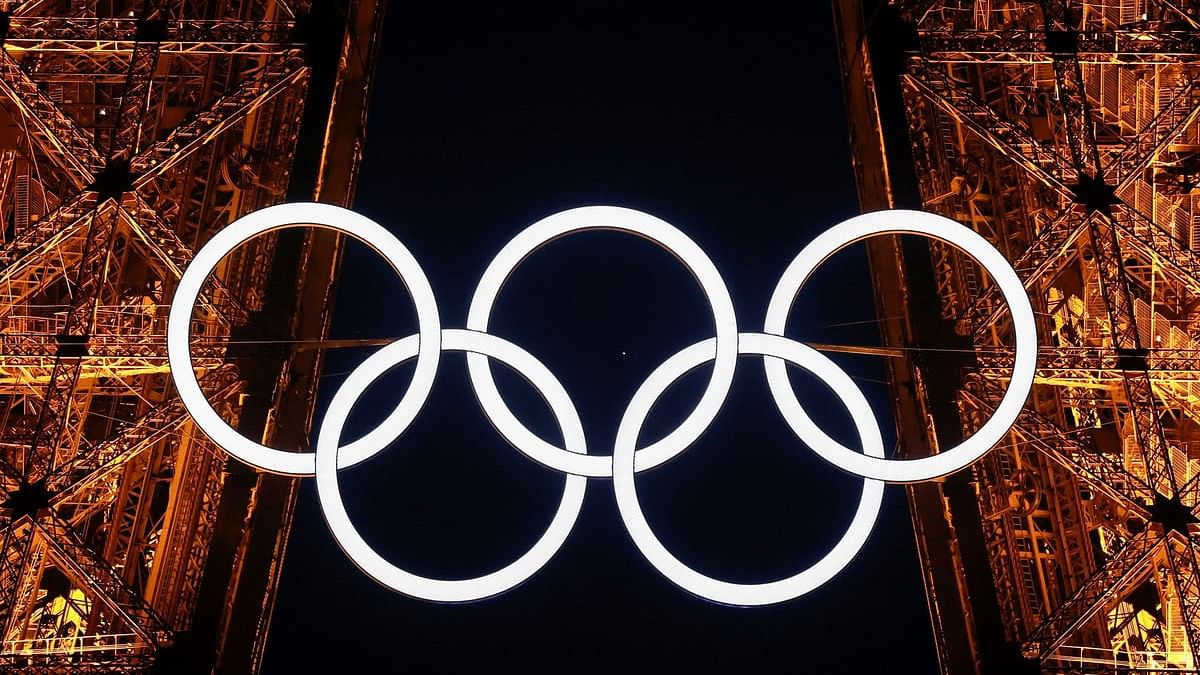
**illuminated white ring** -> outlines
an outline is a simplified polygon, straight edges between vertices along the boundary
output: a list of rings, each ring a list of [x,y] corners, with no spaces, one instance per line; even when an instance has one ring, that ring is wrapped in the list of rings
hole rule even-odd
[[[432,289],[421,267],[405,246],[384,228],[365,216],[337,206],[315,203],[290,203],[269,207],[243,216],[215,234],[195,255],[180,280],[169,313],[167,333],[168,358],[179,397],[198,426],[219,446],[234,457],[248,464],[273,473],[295,476],[313,476],[315,459],[312,453],[287,452],[267,447],[243,436],[225,422],[212,407],[201,390],[193,369],[190,347],[190,327],[193,310],[204,282],[225,256],[239,245],[257,236],[281,229],[305,225],[342,232],[363,242],[380,254],[398,274],[406,286],[415,306],[420,339],[419,352],[411,383],[395,410],[375,429],[341,449],[341,467],[345,468],[366,460],[387,446],[412,420],[421,409],[431,390],[441,352],[440,320]]]
[[[483,274],[470,305],[467,322],[467,329],[486,332],[495,301],[504,283],[522,260],[553,240],[579,232],[609,230],[630,233],[647,239],[670,252],[683,263],[698,281],[712,308],[716,338],[709,358],[714,360],[711,378],[697,406],[676,429],[648,447],[638,450],[640,471],[658,465],[683,451],[705,431],[718,413],[731,387],[737,360],[737,324],[731,297],[716,267],[700,247],[682,232],[663,220],[637,210],[607,206],[592,206],[572,209],[549,216],[531,225],[511,240],[495,257]],[[612,476],[611,457],[600,455],[580,455],[568,452],[545,441],[527,429],[505,404],[497,388],[487,359],[478,354],[467,354],[469,376],[482,406],[494,425],[513,442],[516,448],[539,463],[569,474],[593,477]]]
[[[865,543],[876,520],[882,500],[884,483],[866,478],[859,505],[844,535],[825,556],[808,568],[787,578],[761,584],[740,584],[715,579],[696,571],[671,554],[652,531],[638,501],[634,475],[639,470],[636,444],[645,418],[664,391],[687,372],[711,359],[713,348],[710,339],[679,351],[655,370],[635,393],[620,422],[613,454],[613,485],[620,514],[626,528],[641,553],[660,573],[685,590],[712,601],[736,606],[755,606],[778,603],[796,598],[822,585],[847,566]],[[739,353],[770,355],[803,367],[825,383],[838,397],[850,413],[867,456],[883,457],[883,442],[877,421],[862,392],[834,362],[812,348],[784,337],[743,332],[739,337]]]
[[[798,254],[783,274],[771,298],[766,317],[764,332],[783,336],[792,302],[815,268],[842,248],[869,237],[882,234],[917,234],[932,237],[959,248],[974,258],[991,276],[1006,301],[1012,316],[1015,338],[1015,356],[1013,373],[1006,392],[991,418],[974,434],[957,445],[932,456],[907,460],[865,456],[833,440],[808,418],[791,387],[783,361],[767,355],[764,360],[768,383],[777,405],[796,433],[826,461],[852,474],[892,482],[918,482],[950,474],[974,462],[991,449],[1009,430],[1023,408],[1034,380],[1037,352],[1037,337],[1033,311],[1024,287],[1005,257],[980,235],[956,222],[937,215],[919,211],[889,210],[860,215],[834,226],[816,238]]]
[[[567,474],[562,498],[550,525],[532,548],[502,569],[479,577],[457,580],[436,579],[419,576],[398,568],[378,554],[361,536],[351,521],[341,496],[337,473],[340,436],[353,406],[370,384],[387,371],[417,354],[417,336],[409,336],[379,350],[353,371],[334,395],[318,433],[315,455],[315,478],[320,506],[332,534],[347,556],[366,574],[384,586],[413,597],[438,602],[466,602],[487,598],[504,592],[520,584],[541,569],[559,549],[568,537],[582,507],[587,478]],[[582,454],[586,451],[582,423],[564,388],[543,364],[516,345],[489,334],[459,329],[446,329],[442,334],[443,349],[464,351],[498,359],[523,377],[540,392],[555,416],[569,451]]]

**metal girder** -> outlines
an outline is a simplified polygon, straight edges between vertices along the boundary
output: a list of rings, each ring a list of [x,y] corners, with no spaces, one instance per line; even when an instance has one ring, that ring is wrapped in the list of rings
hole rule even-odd
[[[918,59],[903,79],[911,88],[968,128],[1010,160],[1023,167],[1034,178],[1058,192],[1068,203],[1078,197],[1070,182],[1075,175],[1100,176],[1103,170],[1086,101],[1082,92],[1078,62],[1066,57],[1053,60],[1059,85],[1060,116],[1064,121],[1073,154],[1069,165],[1051,148],[1046,148],[1027,131],[1006,120],[951,79],[946,72]],[[1109,165],[1116,171],[1117,185],[1114,192],[1127,186],[1180,132],[1200,116],[1200,94],[1194,84],[1185,88]],[[1144,254],[1165,261],[1171,269],[1200,291],[1200,261],[1152,220],[1123,204],[1114,204],[1111,212],[1092,216],[1114,220],[1122,238]],[[1053,224],[1043,230],[1015,265],[1029,288],[1054,267],[1055,256],[1065,250],[1083,229],[1065,226],[1074,211],[1065,208]],[[1003,312],[994,288],[987,289],[960,321],[960,330],[987,331]]]
[[[1153,491],[1145,481],[1127,471],[1121,462],[1085,445],[1052,421],[1026,408],[1020,414],[1011,430],[1049,459],[1075,473],[1095,489],[1140,517],[1150,519],[1144,504],[1153,500]],[[967,386],[959,393],[963,400],[972,407],[991,413],[1003,393],[995,384],[980,380],[968,380]]]
[[[54,4],[54,0],[13,0],[8,8],[12,16],[24,16],[37,14]]]
[[[86,367],[136,367],[158,365],[166,359],[166,333],[167,305],[138,303],[126,305],[98,306],[94,314],[93,332],[88,341],[88,354],[82,358]],[[52,366],[52,360],[59,347],[57,336],[64,332],[65,316],[55,312],[48,316],[7,316],[0,319],[0,374],[7,369],[34,369]],[[227,343],[227,326],[215,317],[192,320],[193,357],[207,363],[224,355]]]
[[[1108,300],[1106,304],[1112,341],[1116,348],[1128,354],[1140,353],[1143,348],[1137,329],[1133,301],[1123,269],[1123,262],[1115,229],[1098,219],[1092,219],[1089,228],[1094,257],[1099,274],[1101,293]],[[1140,451],[1143,457],[1150,484],[1155,490],[1169,498],[1177,495],[1180,487],[1176,481],[1168,451],[1169,447],[1160,424],[1158,407],[1147,370],[1127,369],[1122,372],[1124,389]]]
[[[1037,377],[1077,384],[1096,382],[1120,383],[1123,372],[1123,364],[1126,359],[1114,349],[1105,347],[1041,347],[1039,351]],[[1200,382],[1200,351],[1184,348],[1148,348],[1144,355],[1152,382]],[[989,380],[1005,380],[1011,375],[1013,359],[1009,354],[981,354],[977,356],[979,368],[975,371]]]
[[[77,572],[81,585],[85,585],[145,639],[154,644],[162,644],[169,638],[165,626],[135,593],[120,583],[120,579],[101,558],[88,550],[75,536],[68,523],[61,521],[55,510],[86,494],[95,484],[123,466],[127,461],[177,429],[187,418],[178,399],[172,397],[162,405],[152,410],[136,424],[128,426],[108,441],[93,448],[51,474],[31,473],[27,462],[25,479],[35,481],[45,477],[47,486],[57,493],[51,504],[53,508],[34,525],[37,531],[48,537],[58,537],[48,542],[52,549],[66,558],[58,563]],[[16,607],[21,597],[29,594],[31,580],[22,577],[14,579],[10,576],[11,586],[0,585],[0,591],[13,597],[10,607]],[[234,385],[232,372],[225,368],[205,380],[219,388],[218,397],[223,396]],[[51,387],[47,395],[70,390],[66,388]],[[56,419],[65,425],[68,416],[64,410]],[[69,367],[78,368],[80,359],[65,362]],[[102,501],[93,499],[92,508],[104,506]],[[46,403],[42,410],[53,410],[52,404]],[[55,368],[63,368],[64,361],[59,359]]]
[[[1193,30],[1152,30],[1143,31],[1131,30],[1096,31],[1090,30],[1076,31],[1077,56],[1081,63],[1090,64],[1166,65],[1200,63],[1200,35]],[[920,32],[920,47],[923,58],[935,62],[944,61],[958,63],[1002,64],[1013,63],[1025,64],[1050,63],[1052,58],[1045,50],[1045,30],[946,30]]]
[[[171,637],[166,626],[138,594],[126,586],[103,558],[88,547],[70,525],[50,509],[34,517],[34,523],[59,567],[101,602],[135,632],[153,644],[167,643]],[[80,429],[86,415],[85,404],[76,393],[82,367],[80,354],[60,350],[42,400],[37,423],[22,466],[24,483],[41,484],[54,468],[65,440],[84,436],[66,431]],[[108,139],[106,159],[100,172],[94,172],[98,191],[111,193],[115,189],[100,184],[106,182],[120,182],[119,174],[139,147],[150,90],[150,80],[157,67],[159,52],[153,39],[138,42],[130,60],[113,131]],[[95,213],[86,230],[62,334],[64,340],[84,344],[93,329],[95,312],[108,275],[109,253],[120,220],[114,209],[102,215]],[[145,17],[152,18],[157,10],[147,6]]]
[[[1064,603],[1043,620],[1022,645],[1022,651],[1028,657],[1042,661],[1062,645],[1079,628],[1149,573],[1148,566],[1153,557],[1161,552],[1167,541],[1162,531],[1150,526],[1135,535]]]
[[[86,233],[97,219],[118,219],[134,233],[152,255],[151,262],[169,278],[178,278],[191,259],[193,251],[137,192],[128,196],[129,206],[122,206],[112,199],[96,204],[94,193],[83,192],[48,215],[39,227],[29,229],[0,251],[0,265],[7,261],[7,266],[0,267],[0,319],[30,298],[76,269],[85,258]],[[232,323],[243,322],[247,312],[218,279],[210,282],[211,290],[203,294],[200,305],[216,318]],[[217,310],[213,295],[222,297],[224,309]]]
[[[1095,121],[1092,116],[1091,108],[1084,92],[1082,66],[1074,55],[1056,54],[1052,62],[1055,75],[1057,112],[1064,129],[1071,162],[1069,169],[1061,175],[1068,179],[1067,186],[1073,185],[1072,179],[1081,180],[1085,177],[1100,179],[1104,173],[1100,150],[1095,137]]]
[[[58,250],[86,226],[98,208],[107,208],[114,204],[112,200],[98,201],[95,193],[81,191],[62,203],[38,222],[21,232],[0,250],[0,274],[11,275],[12,268],[30,264],[43,257],[42,253],[51,248]]]
[[[52,17],[13,15],[10,21],[4,44],[17,51],[116,54],[133,52],[137,44],[138,21],[132,18]],[[292,23],[276,21],[176,19],[166,21],[167,38],[160,43],[161,53],[217,55],[243,55],[252,56],[276,54],[294,48]]]
[[[1048,277],[1053,277],[1052,272],[1059,267],[1066,257],[1066,253],[1086,228],[1086,221],[1077,223],[1072,222],[1078,215],[1073,209],[1065,209],[1053,222],[1042,230],[1017,261],[1012,265],[1027,289],[1031,289]],[[1005,312],[1005,305],[997,288],[993,283],[981,293],[958,321],[957,331],[964,334],[974,332],[977,345],[987,343],[987,333]]]
[[[134,210],[122,207],[118,210],[120,217],[129,228],[148,249],[152,255],[150,262],[154,263],[165,272],[164,278],[178,279],[192,258],[193,252],[190,246],[183,242],[170,226],[162,220],[155,210],[148,206],[141,197],[134,193]]]
[[[26,569],[29,565],[34,543],[34,530],[30,525],[28,518],[21,518],[16,521],[10,521],[5,528],[1,539],[2,547],[0,551],[0,615],[3,619],[4,632],[0,637],[7,633],[10,626],[17,618],[16,609],[20,603],[20,594]]]
[[[1200,29],[1200,7],[1196,6],[1195,0],[1152,0],[1152,4],[1164,9],[1171,15],[1190,26],[1193,29]]]
[[[120,207],[117,212],[122,220],[151,253],[148,262],[160,270],[165,278],[179,279],[195,253],[146,201],[140,193],[133,192],[130,207]],[[203,292],[198,304],[215,319],[227,325],[244,324],[249,313],[235,294],[231,293],[219,279],[210,279],[208,283],[209,289]]]
[[[22,463],[22,480],[29,483],[37,483],[53,467],[60,442],[65,438],[74,438],[67,431],[77,429],[82,420],[83,413],[75,400],[75,390],[81,369],[79,360],[56,358],[54,367],[47,383],[32,437],[26,449]]]
[[[271,62],[257,78],[242,83],[237,89],[214,102],[207,108],[192,115],[189,120],[172,130],[166,138],[148,147],[132,161],[131,167],[136,176],[133,190],[138,191],[150,181],[166,172],[227,130],[244,120],[246,116],[286,90],[304,84],[310,72],[297,53],[293,53]]]
[[[972,225],[1004,251],[1016,251],[1014,266],[1037,304],[1054,287],[1084,305],[1089,319],[1099,319],[1081,346],[1042,346],[1039,357],[1038,380],[1069,389],[1042,388],[1037,410],[1070,408],[1087,427],[1104,428],[1105,455],[1039,413],[1026,409],[1013,429],[1017,442],[1066,468],[1091,492],[1101,494],[1137,515],[1132,522],[1105,512],[1107,499],[1092,516],[1119,547],[1115,556],[1037,627],[1022,649],[1050,672],[1059,666],[1045,660],[1086,624],[1086,635],[1101,638],[1105,627],[1095,617],[1152,572],[1150,562],[1179,595],[1192,663],[1200,667],[1200,587],[1195,548],[1179,522],[1196,517],[1200,488],[1191,424],[1200,414],[1189,384],[1200,381],[1200,352],[1155,344],[1137,320],[1145,312],[1135,302],[1160,302],[1182,331],[1194,330],[1195,297],[1200,297],[1200,261],[1192,249],[1196,241],[1195,200],[1188,202],[1186,181],[1161,193],[1155,182],[1165,163],[1193,152],[1200,99],[1194,68],[1200,65],[1199,5],[1164,2],[1103,4],[1045,0],[1033,3],[946,3],[899,3],[901,14],[916,22],[919,43],[900,78],[915,132],[939,141],[937,148],[918,157],[937,178],[921,182],[926,204]],[[999,396],[998,383],[1011,375],[1011,356],[1002,353],[1004,303],[992,287],[981,287],[968,271],[949,270],[950,282],[938,282],[958,299],[946,312],[960,333],[974,336],[977,364],[957,394],[965,409],[990,411]],[[1030,621],[1035,609],[1002,609],[1009,627]],[[1125,458],[1140,454],[1146,475],[1125,467]],[[1027,219],[1008,218],[1014,202],[1025,206]],[[1055,580],[1039,579],[1046,597],[1055,598]],[[993,504],[989,493],[979,495],[980,504]],[[1170,443],[1162,425],[1172,420]],[[984,31],[990,21],[1003,27]]]
[[[17,653],[9,655],[0,653],[0,665],[8,665],[19,668],[23,675],[145,675],[153,660],[149,654],[129,654],[125,652],[135,651],[137,647],[121,646],[119,655],[111,656],[106,655],[101,663],[77,663],[75,657],[60,654],[49,655]],[[118,647],[111,650],[117,651]]]
[[[156,368],[167,359],[165,331],[160,326],[156,326],[143,333],[123,332],[99,333],[91,336],[88,343],[89,354],[82,358],[86,368]],[[44,369],[52,365],[52,360],[59,345],[53,334],[0,334],[0,381],[4,371],[11,368],[32,369]],[[205,359],[220,358],[225,348],[218,343],[201,343],[194,346],[193,361],[202,364]]]
[[[1056,112],[1062,123],[1077,185],[1070,190],[1094,212],[1104,215],[1111,214],[1111,202],[1103,199],[1104,171],[1090,106],[1084,91],[1082,68],[1075,53],[1058,51],[1052,55],[1056,87]],[[1138,353],[1143,347],[1137,329],[1137,322],[1117,231],[1108,218],[1094,217],[1089,220],[1088,230],[1102,295],[1105,299],[1113,345],[1127,353]],[[1169,498],[1178,496],[1195,505],[1195,495],[1180,495],[1167,443],[1160,424],[1158,406],[1148,374],[1143,370],[1125,370],[1123,383],[1133,425],[1150,483],[1155,490]],[[1072,31],[1079,27],[1078,7],[1063,0],[1041,0],[1048,49],[1055,31]],[[1093,194],[1087,194],[1084,188],[1089,186]]]
[[[1197,558],[1196,546],[1189,536],[1173,531],[1168,533],[1168,541],[1166,547],[1167,558],[1175,585],[1175,589],[1181,608],[1194,664],[1200,664],[1200,646],[1193,636],[1200,636],[1200,562]]]
[[[1164,263],[1164,268],[1178,280],[1200,293],[1200,259],[1157,223],[1127,205],[1118,203],[1113,205],[1109,214],[1094,213],[1089,218],[1104,222],[1121,236],[1121,241],[1147,258]],[[1062,261],[1062,255],[1089,225],[1070,223],[1078,214],[1077,207],[1066,207],[1052,224],[1043,229],[1021,257],[1013,265],[1029,289],[1041,281]],[[1004,308],[997,290],[992,286],[983,291],[959,320],[959,330],[963,332],[974,331],[977,341],[987,340],[987,332],[1003,314]],[[1071,190],[1051,175],[1028,163],[1025,156],[987,131],[970,127],[996,147],[1004,146],[1003,153],[1030,171],[1040,180],[1058,191],[1065,197],[1073,197]],[[1020,139],[1013,137],[1019,144],[1036,145],[1032,138]],[[1197,111],[1188,113],[1193,119]]]
[[[1122,191],[1187,128],[1200,118],[1200,86],[1195,82],[1189,82],[1154,118],[1151,122],[1132,139],[1121,153],[1110,161],[1106,169],[1115,178],[1116,192]],[[1200,42],[1200,32],[1196,37]],[[1200,60],[1200,51],[1196,56]]]
[[[14,638],[23,627],[23,622],[36,597],[45,555],[45,547],[34,528],[29,528],[31,534],[22,564],[19,576],[13,582],[15,591],[11,605],[0,635],[5,642]]]
[[[8,10],[0,68],[0,101],[15,124],[18,148],[0,156],[0,206],[15,210],[9,174],[37,183],[39,200],[0,245],[0,417],[0,490],[16,495],[24,480],[45,478],[45,502],[15,530],[0,528],[0,535],[33,542],[11,575],[0,564],[0,615],[12,618],[0,644],[0,672],[145,672],[177,626],[215,625],[205,603],[242,600],[251,574],[240,568],[255,555],[213,535],[219,507],[226,509],[225,457],[191,426],[166,377],[163,304],[171,297],[174,279],[191,260],[193,249],[224,222],[283,197],[310,70],[293,36],[293,11],[282,1],[240,7],[237,18],[180,18],[212,11],[185,2],[162,21],[151,0],[140,19],[95,18],[95,9],[81,6],[76,17],[34,17],[49,6],[36,0]],[[195,364],[209,373],[201,381],[224,417],[238,419],[241,384],[225,353],[230,327],[260,308],[271,248],[259,242],[231,256],[195,314]],[[30,620],[39,616],[37,575],[50,568],[63,573],[90,605],[71,640],[54,637]],[[207,588],[206,552],[216,545],[237,589]],[[22,462],[21,439],[36,430],[45,455]],[[335,101],[358,100],[364,92],[339,89]],[[258,507],[252,494],[241,515],[254,519]]]
[[[125,424],[107,440],[94,446],[89,452],[79,454],[68,463],[55,468],[46,478],[46,487],[54,495],[51,500],[51,507],[72,500],[76,495],[121,467],[130,459],[167,436],[175,434],[180,427],[190,419],[181,401],[173,396],[149,410],[142,416]],[[229,396],[239,384],[236,371],[231,368],[223,368],[201,378],[201,387],[212,392],[211,397],[219,400]]]
[[[160,332],[143,335],[124,334],[94,335],[88,340],[89,354],[84,358],[101,367],[109,362],[119,363],[121,367],[143,367],[159,362],[166,358],[165,335]],[[0,371],[16,368],[27,369],[43,369],[52,365],[54,356],[59,346],[54,334],[34,333],[6,334],[0,332],[0,357],[3,361]]]
[[[1128,249],[1136,252],[1148,261],[1160,264],[1162,271],[1192,293],[1200,294],[1200,260],[1192,250],[1185,248],[1182,242],[1151,219],[1124,204],[1116,204],[1110,219],[1121,243]]]
[[[975,95],[953,81],[943,68],[918,60],[911,63],[910,72],[901,77],[902,82],[948,115],[957,120],[1010,160],[1026,169],[1030,176],[1064,195],[1071,195],[1068,183],[1075,178],[1074,168],[1053,148],[1045,147],[1034,139],[1028,131],[1001,117],[989,106],[977,99]]]
[[[59,236],[54,236],[27,257],[0,272],[0,297],[2,316],[12,311],[21,303],[28,301],[36,294],[68,276],[82,262],[84,241],[79,235],[91,226],[95,214],[106,218],[109,214],[104,210],[111,207],[103,207],[97,212],[90,213],[79,219]],[[39,256],[43,252],[47,255]]]
[[[161,38],[165,36],[165,32],[160,36],[156,36],[136,43],[130,59],[124,88],[122,92],[114,128],[108,142],[105,170],[116,164],[126,166],[141,147],[142,137],[145,130],[144,117],[149,104],[150,87],[153,74],[159,63]]]
[[[143,194],[155,180],[246,118],[250,114],[283,92],[304,84],[310,71],[294,54],[267,67],[259,77],[248,81],[178,127],[164,139],[151,145],[129,161],[135,176],[128,198],[132,203],[123,207],[110,200],[96,206],[95,193],[81,191],[41,221],[38,227],[27,230],[0,252],[0,264],[7,261],[8,265],[0,267],[0,295],[7,289],[0,311],[8,311],[20,302],[60,278],[82,260],[79,235],[101,209],[118,208],[124,221],[154,255],[164,271],[177,279],[191,258],[192,251],[147,202]],[[238,307],[236,296],[225,291],[219,281],[214,281],[214,292],[223,296],[223,304],[235,312],[229,319],[236,323],[244,318],[245,310]],[[45,265],[50,251],[56,252],[59,265]],[[89,154],[100,163],[98,152],[92,147]],[[212,312],[214,304],[206,298],[205,305]]]
[[[91,142],[78,128],[21,68],[7,51],[0,49],[0,105],[8,109],[37,143],[44,154],[64,174],[63,179],[79,191],[85,188],[102,166],[102,161]]]
[[[897,3],[901,14],[904,18],[915,24],[919,24],[930,10],[940,3],[941,0],[907,0]]]
[[[170,643],[172,634],[169,628],[140,595],[131,589],[102,557],[81,540],[73,527],[52,513],[35,521],[34,527],[39,531],[56,562],[77,583],[88,590],[96,600],[102,602],[112,611],[134,632],[154,645],[165,645]]]
[[[53,464],[65,432],[79,430],[85,412],[80,409],[76,388],[82,368],[81,354],[60,350],[55,355],[54,366],[43,396],[35,429],[26,452],[22,468],[27,482],[33,483],[39,481]],[[63,329],[58,339],[63,345],[77,345],[86,344],[87,337],[92,331],[96,306],[108,266],[108,252],[115,231],[117,219],[113,211],[92,218],[85,235],[72,291],[72,301],[67,309]],[[79,435],[72,433],[65,437],[74,440]]]

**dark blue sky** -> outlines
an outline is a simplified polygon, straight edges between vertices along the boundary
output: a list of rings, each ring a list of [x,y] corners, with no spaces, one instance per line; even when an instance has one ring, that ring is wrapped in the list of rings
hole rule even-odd
[[[793,255],[827,226],[857,213],[830,9],[826,2],[662,6],[643,3],[560,3],[549,8],[517,3],[396,3],[388,11],[356,209],[389,226],[425,265],[447,327],[462,327],[472,290],[491,257],[510,237],[542,216],[583,204],[615,204],[648,211],[680,227],[702,245],[724,275],[744,330],[760,330],[771,288]],[[435,605],[394,594],[362,575],[337,547],[320,517],[311,481],[303,488],[267,650],[264,672],[473,672],[504,667],[527,672],[737,668],[741,671],[932,673],[937,669],[903,489],[890,486],[875,533],[858,559],[833,582],[798,600],[761,610],[713,606],[675,587],[646,564],[622,528],[608,482],[592,479],[582,515],[564,549],[532,580],[499,598],[469,605]],[[678,459],[638,478],[649,522],[676,555],[710,574],[745,582],[778,579],[816,560],[843,534],[862,484],[823,464],[792,436],[771,403],[759,361],[743,357],[729,400],[707,434]],[[445,354],[434,393],[416,423],[386,454],[341,475],[346,502],[365,537],[396,563],[422,574],[450,577],[483,574],[520,555],[550,520],[563,478],[528,461],[496,435],[473,400],[461,354]],[[608,455],[623,406],[646,375],[675,351],[713,334],[710,313],[694,280],[669,254],[633,237],[598,232],[560,240],[525,261],[501,295],[491,330],[537,355],[563,382],[581,413],[591,452]],[[799,340],[878,345],[867,266],[860,246],[828,262],[795,304],[789,334]],[[363,246],[348,251],[340,282],[334,337],[403,336],[416,325],[404,287]],[[709,374],[703,367],[676,385],[652,414],[643,438],[657,437],[688,413]],[[894,437],[882,365],[874,359],[838,357],[874,402],[889,448]],[[351,421],[349,434],[359,433],[399,398],[411,369],[401,366],[368,393]],[[847,416],[819,383],[798,372],[793,380],[802,399],[834,435],[849,441]],[[536,395],[515,376],[499,372],[504,394],[534,429],[557,441],[552,420]],[[364,354],[345,350],[328,359],[323,401]]]

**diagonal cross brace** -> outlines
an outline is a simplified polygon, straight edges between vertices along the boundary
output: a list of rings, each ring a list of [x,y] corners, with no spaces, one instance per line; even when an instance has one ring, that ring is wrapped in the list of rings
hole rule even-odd
[[[103,558],[82,541],[70,525],[52,513],[35,521],[34,526],[39,532],[56,562],[78,584],[86,588],[127,624],[131,630],[155,645],[165,645],[171,641],[171,632],[168,626],[139,594],[129,587]]]
[[[1107,496],[1132,513],[1148,520],[1150,515],[1143,505],[1147,499],[1153,499],[1153,491],[1142,479],[1130,473],[1121,465],[1109,461],[1099,452],[1067,437],[1066,432],[1057,425],[1033,411],[1024,409],[1011,429],[1043,455],[1084,479],[1093,489]],[[988,400],[999,400],[1002,393],[996,385],[981,379],[975,380],[959,393],[966,403],[979,410],[991,413],[995,406]],[[1127,487],[1123,489],[1118,487],[1118,481]],[[982,391],[971,391],[977,387]]]
[[[1044,660],[1066,641],[1072,634],[1129,588],[1149,574],[1151,560],[1165,545],[1167,540],[1159,529],[1148,527],[1135,535],[1091,577],[1084,582],[1073,596],[1047,616],[1022,644],[1022,651],[1026,657]]]

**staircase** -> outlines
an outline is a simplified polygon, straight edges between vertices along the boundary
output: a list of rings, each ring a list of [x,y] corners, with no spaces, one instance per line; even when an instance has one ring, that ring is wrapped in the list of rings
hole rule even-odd
[[[16,116],[26,124],[29,132],[50,155],[73,165],[73,175],[69,177],[79,188],[83,188],[102,167],[102,160],[92,141],[80,131],[74,122],[62,112],[58,105],[21,69],[19,64],[6,53],[0,54],[0,88],[10,102],[20,101],[17,105],[30,107]]]
[[[208,109],[194,113],[188,120],[171,131],[166,138],[152,145],[133,159],[132,171],[139,176],[139,183],[149,177],[163,173],[198,147],[210,141],[223,131],[239,122],[263,100],[289,88],[296,78],[307,76],[307,69],[298,55],[269,62],[258,78],[244,82],[237,90],[219,99]]]
[[[1139,175],[1154,158],[1156,149],[1162,144],[1169,142],[1187,127],[1200,113],[1200,88],[1193,82],[1184,87],[1168,88],[1161,91],[1163,98],[1170,101],[1108,166],[1106,172],[1114,177],[1119,190]]]
[[[1055,148],[1044,146],[1033,139],[1030,132],[999,116],[995,110],[977,99],[963,87],[953,81],[949,74],[942,69],[919,61],[919,77],[910,75],[905,78],[949,113],[959,119],[984,139],[1015,160],[1063,186],[1075,180],[1075,170]]]

